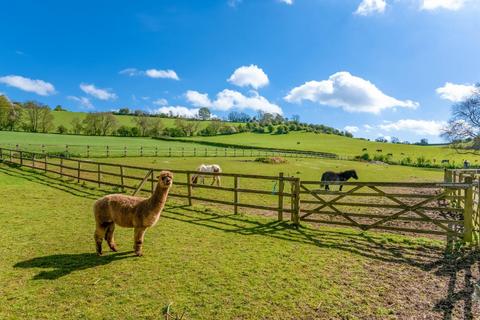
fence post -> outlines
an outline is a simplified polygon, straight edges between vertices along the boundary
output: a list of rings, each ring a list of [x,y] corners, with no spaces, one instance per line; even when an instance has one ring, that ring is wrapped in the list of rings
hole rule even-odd
[[[97,164],[97,175],[98,187],[102,186],[101,185],[101,165],[99,164]]]
[[[218,148],[215,148],[215,157],[218,157]]]
[[[80,183],[81,171],[81,163],[79,160],[77,163],[77,183]]]
[[[32,166],[34,170],[35,168],[35,153],[32,153]],[[0,154],[0,158],[1,160],[1,156]]]
[[[239,196],[238,191],[239,183],[239,179],[237,175],[235,175],[234,180],[234,214],[238,214],[238,208]]]
[[[169,147],[169,157],[171,157],[171,147]]]
[[[283,204],[284,180],[284,174],[285,173],[281,172],[279,174],[279,180],[278,199],[278,221],[282,221],[283,219]]]
[[[44,153],[45,153],[45,146],[43,143],[41,147],[41,152]]]
[[[127,146],[124,146],[123,150],[124,148],[124,151],[123,156],[126,157],[127,155]]]
[[[474,233],[473,226],[473,196],[472,177],[468,176],[470,177],[465,177],[465,183],[469,184],[469,188],[465,189],[464,214],[464,242],[472,243],[473,239],[473,231]]]
[[[45,152],[44,157],[44,170],[46,174],[47,172],[47,155]]]
[[[9,150],[10,163],[11,161],[12,163],[12,150]]]
[[[121,186],[122,192],[124,192],[124,170],[122,165],[120,165],[120,170]]]
[[[207,157],[208,152],[206,147],[205,149],[205,157]]]
[[[158,157],[158,146],[155,146],[155,157]]]
[[[224,151],[225,153],[225,157],[227,157],[227,149],[225,147]]]
[[[60,158],[60,177],[63,178],[63,158]]]
[[[108,159],[109,156],[109,147],[107,144],[106,149],[106,155]]]
[[[300,223],[299,219],[300,211],[300,179],[296,177],[294,184],[294,202],[292,216],[292,220],[295,225],[299,225]]]
[[[20,165],[23,166],[23,152],[21,151],[19,152],[20,158]]]
[[[143,146],[140,146],[140,156],[143,157]]]
[[[65,146],[65,156],[68,157],[69,151],[69,147],[67,143]]]
[[[90,156],[90,147],[91,146],[87,145],[87,158],[91,157]]]
[[[236,157],[236,148],[233,149],[234,153],[234,157]]]
[[[191,178],[191,174],[189,173],[187,173],[187,185],[188,191],[187,189],[188,195],[188,205],[191,206],[192,206],[192,198],[191,200],[192,194],[192,189]]]
[[[196,149],[194,146],[193,155],[195,158],[196,156]]]
[[[184,147],[182,147],[182,157],[184,157]]]

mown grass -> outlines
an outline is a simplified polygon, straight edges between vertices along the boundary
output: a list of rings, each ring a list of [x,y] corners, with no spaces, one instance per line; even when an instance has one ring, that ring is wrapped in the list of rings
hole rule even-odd
[[[127,229],[116,229],[116,237],[121,252],[98,257],[94,255],[92,204],[95,199],[110,190],[98,190],[89,184],[85,186],[55,179],[36,173],[0,165],[0,185],[3,201],[0,213],[1,234],[0,263],[0,318],[71,319],[157,319],[162,317],[162,308],[171,303],[176,313],[186,312],[185,319],[378,319],[441,316],[445,310],[435,306],[446,299],[447,279],[436,272],[442,264],[442,242],[427,239],[377,233],[365,233],[349,229],[325,228],[319,229],[306,225],[297,230],[286,224],[262,217],[247,215],[233,215],[207,207],[186,207],[170,200],[158,225],[147,232],[144,257],[136,259],[131,252],[132,232]],[[456,301],[449,310],[457,315]]]
[[[377,154],[392,154],[392,159],[398,161],[409,156],[414,162],[418,157],[422,157],[438,164],[445,158],[457,164],[462,164],[464,159],[468,160],[473,164],[478,165],[480,160],[479,155],[465,154],[460,154],[447,146],[424,146],[384,143],[381,143],[346,137],[334,135],[309,133],[305,132],[291,132],[283,135],[269,134],[247,133],[209,137],[204,137],[198,136],[190,138],[181,138],[191,141],[203,141],[236,145],[242,145],[253,147],[273,148],[295,150],[309,151],[328,152],[337,154],[341,156],[352,157],[358,156],[368,152],[372,158]],[[365,147],[368,151],[362,151]],[[378,153],[377,150],[383,150]]]

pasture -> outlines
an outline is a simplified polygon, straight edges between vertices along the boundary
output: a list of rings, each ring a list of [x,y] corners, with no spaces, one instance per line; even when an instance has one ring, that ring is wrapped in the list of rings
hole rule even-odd
[[[473,166],[479,164],[480,159],[479,155],[465,154],[460,154],[446,145],[436,146],[427,146],[381,143],[334,135],[309,133],[307,132],[290,132],[287,134],[279,135],[275,134],[241,133],[241,134],[206,137],[199,136],[180,139],[193,142],[199,141],[242,146],[285,149],[291,150],[312,151],[335,153],[342,157],[348,157],[350,158],[361,155],[367,151],[372,158],[377,154],[382,154],[385,156],[391,153],[393,160],[399,161],[404,158],[409,157],[414,160],[422,156],[427,159],[438,164],[445,158],[460,165],[464,159],[468,159]],[[376,151],[381,149],[381,153]],[[363,151],[364,147],[368,150]]]
[[[164,308],[170,304],[173,312],[179,315],[185,312],[185,319],[393,319],[429,318],[436,319],[472,319],[480,310],[471,300],[472,277],[478,277],[478,256],[473,253],[445,255],[443,241],[381,233],[362,232],[345,228],[317,228],[305,223],[299,230],[265,217],[248,215],[232,215],[224,211],[198,206],[188,207],[170,199],[158,225],[147,232],[143,258],[134,257],[131,251],[132,233],[130,229],[117,229],[116,236],[120,251],[100,257],[94,256],[92,202],[112,190],[88,184],[77,184],[51,176],[11,167],[0,164],[0,186],[4,200],[0,214],[1,232],[0,263],[0,318],[22,318],[155,319],[162,318]]]

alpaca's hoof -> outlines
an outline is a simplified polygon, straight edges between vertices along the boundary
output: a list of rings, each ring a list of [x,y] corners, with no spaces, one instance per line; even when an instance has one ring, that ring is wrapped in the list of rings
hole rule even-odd
[[[101,252],[97,252],[97,256],[102,256],[104,254]]]
[[[112,246],[110,247],[111,251],[116,252],[118,251],[118,248],[116,246]]]

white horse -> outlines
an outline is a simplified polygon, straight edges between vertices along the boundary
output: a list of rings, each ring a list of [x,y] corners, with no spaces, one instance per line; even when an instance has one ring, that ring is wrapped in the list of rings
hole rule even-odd
[[[214,173],[221,173],[222,171],[221,167],[219,165],[215,164],[210,165],[202,164],[196,170],[201,173],[203,172]],[[202,182],[202,184],[205,184],[205,175],[198,174],[194,174],[191,179],[192,184],[196,184],[198,183],[198,179],[201,178]],[[217,186],[220,186],[220,176],[218,175],[212,175],[213,179],[211,185],[212,185],[216,182]]]

